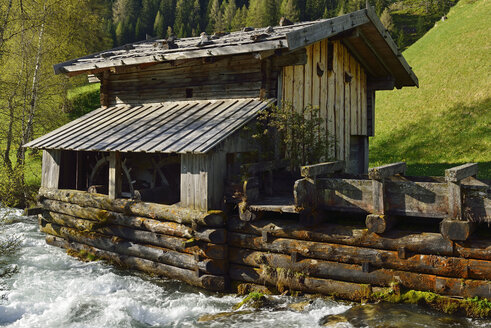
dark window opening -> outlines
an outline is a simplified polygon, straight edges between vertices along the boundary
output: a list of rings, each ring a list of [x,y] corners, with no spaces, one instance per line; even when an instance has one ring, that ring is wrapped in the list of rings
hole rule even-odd
[[[193,96],[193,89],[189,88],[187,88],[186,91],[186,98],[192,98]]]

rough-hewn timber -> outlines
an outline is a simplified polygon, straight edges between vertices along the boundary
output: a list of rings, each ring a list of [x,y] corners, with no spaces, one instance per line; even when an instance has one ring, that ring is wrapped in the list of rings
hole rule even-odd
[[[106,195],[98,194],[90,194],[85,192],[73,190],[60,190],[41,188],[39,192],[39,196],[41,203],[45,198],[78,205],[82,207],[88,207],[97,208],[106,211],[112,211],[129,215],[149,217],[154,219],[165,220],[189,225],[196,224],[213,227],[220,227],[224,226],[225,222],[224,214],[220,211],[202,212],[176,206],[165,205],[153,203],[148,203],[125,199],[119,199],[111,200]]]

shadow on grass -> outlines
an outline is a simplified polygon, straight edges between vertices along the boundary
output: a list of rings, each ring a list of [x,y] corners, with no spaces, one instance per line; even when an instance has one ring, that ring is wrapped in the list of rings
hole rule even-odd
[[[409,176],[444,176],[444,170],[466,163],[429,163],[427,164],[408,164],[406,174]],[[491,162],[479,162],[479,169],[478,178],[487,180],[491,179]]]
[[[384,127],[378,127],[378,134],[370,144],[370,162],[377,165],[391,162],[404,161],[408,163],[408,175],[443,175],[444,169],[468,162],[480,162],[479,178],[491,178],[491,97],[483,101],[469,106],[458,104],[444,111],[436,112],[419,117],[414,121],[401,127],[389,134],[380,133]]]

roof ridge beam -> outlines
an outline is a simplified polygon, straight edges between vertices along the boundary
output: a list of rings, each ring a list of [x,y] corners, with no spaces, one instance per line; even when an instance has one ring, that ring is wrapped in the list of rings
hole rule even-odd
[[[362,9],[346,15],[340,16],[326,20],[286,34],[289,49],[293,50],[304,47],[327,38],[329,38],[347,30],[363,25],[370,22],[367,9]]]

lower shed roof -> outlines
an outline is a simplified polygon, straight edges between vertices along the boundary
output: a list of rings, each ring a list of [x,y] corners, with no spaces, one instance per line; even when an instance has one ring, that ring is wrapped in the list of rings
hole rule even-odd
[[[49,133],[25,145],[25,147],[44,149],[55,149],[81,151],[108,151],[131,152],[164,153],[206,153],[223,141],[250,121],[263,109],[272,103],[274,99],[265,101],[255,98],[246,99],[229,99],[167,102],[158,104],[149,104],[134,106],[122,105],[106,108],[100,108]]]

